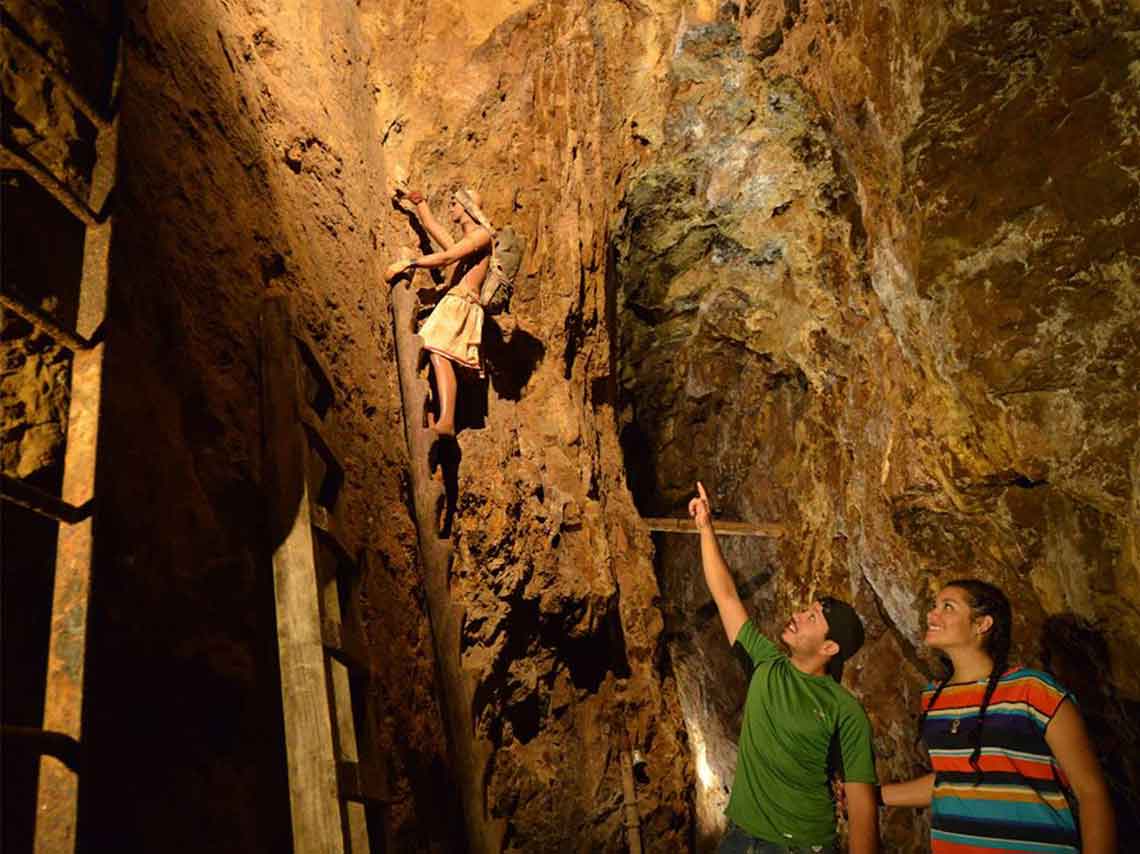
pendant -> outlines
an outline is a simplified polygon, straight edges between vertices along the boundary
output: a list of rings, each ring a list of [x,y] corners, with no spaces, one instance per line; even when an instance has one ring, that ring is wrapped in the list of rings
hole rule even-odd
[[[951,724],[949,731],[952,734],[957,734],[959,730],[960,724],[960,719],[954,719]]]

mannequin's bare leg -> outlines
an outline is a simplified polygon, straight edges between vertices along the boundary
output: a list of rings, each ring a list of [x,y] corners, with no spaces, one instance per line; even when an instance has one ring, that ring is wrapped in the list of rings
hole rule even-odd
[[[436,353],[432,352],[430,358],[435,378],[436,387],[440,398],[440,412],[438,420],[434,420],[429,413],[429,428],[441,436],[455,436],[455,412],[457,393],[457,379],[454,367],[449,359]]]

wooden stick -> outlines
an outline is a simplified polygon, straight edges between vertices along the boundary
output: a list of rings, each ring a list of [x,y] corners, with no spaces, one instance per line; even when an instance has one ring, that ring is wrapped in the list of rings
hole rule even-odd
[[[756,523],[723,521],[717,520],[712,524],[716,533],[728,536],[750,536],[776,538],[783,536],[785,532],[783,525],[776,523]],[[643,520],[651,531],[687,534],[696,534],[697,530],[692,519],[682,518],[644,517]]]
[[[633,771],[631,751],[628,734],[623,734],[620,756],[621,775],[623,788],[623,799],[625,814],[625,825],[627,833],[628,854],[642,854],[642,846],[640,830],[640,820]]]

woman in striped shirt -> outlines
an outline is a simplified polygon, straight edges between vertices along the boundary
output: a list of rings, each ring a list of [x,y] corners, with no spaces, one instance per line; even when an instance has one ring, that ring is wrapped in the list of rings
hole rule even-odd
[[[949,659],[951,671],[943,681],[924,690],[919,728],[931,758],[932,772],[910,781],[882,786],[882,802],[892,806],[932,807],[932,854],[1011,852],[1030,854],[1109,854],[1116,851],[1114,814],[1105,782],[1080,715],[1070,695],[1047,673],[1008,665],[1012,623],[1010,604],[999,588],[973,579],[950,582],[939,594],[928,616],[926,643]],[[1069,794],[1075,796],[1079,821],[1070,807]]]

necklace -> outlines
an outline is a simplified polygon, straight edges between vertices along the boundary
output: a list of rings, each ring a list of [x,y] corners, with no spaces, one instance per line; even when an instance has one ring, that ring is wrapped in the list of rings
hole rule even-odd
[[[957,734],[960,727],[961,719],[956,717],[952,722],[949,731],[952,734]]]

